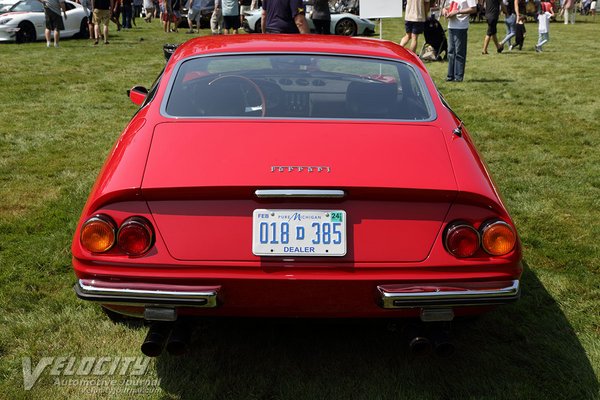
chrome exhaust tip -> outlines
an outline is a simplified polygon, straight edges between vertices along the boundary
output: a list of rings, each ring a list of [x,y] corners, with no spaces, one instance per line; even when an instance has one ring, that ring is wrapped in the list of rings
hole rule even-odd
[[[170,324],[160,323],[153,323],[149,328],[148,332],[144,341],[141,346],[141,350],[143,354],[149,357],[158,357],[162,352],[166,341],[169,335],[171,328]]]
[[[432,345],[431,341],[427,338],[423,336],[415,336],[409,343],[409,350],[412,355],[417,356],[424,356],[430,354],[432,350]]]
[[[434,353],[439,357],[445,358],[453,355],[455,351],[455,347],[450,338],[449,331],[445,329],[435,330],[432,334],[432,338]]]
[[[190,342],[191,341],[192,327],[188,324],[182,323],[178,323],[172,330],[166,345],[166,349],[169,354],[176,356],[180,356],[184,354],[188,351]]]

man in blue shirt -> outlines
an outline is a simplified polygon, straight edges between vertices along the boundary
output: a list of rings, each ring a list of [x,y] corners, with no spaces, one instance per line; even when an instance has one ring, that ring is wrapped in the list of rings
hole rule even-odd
[[[305,34],[310,32],[305,16],[305,9],[302,0],[263,0],[262,5],[261,28],[263,33],[300,33]]]

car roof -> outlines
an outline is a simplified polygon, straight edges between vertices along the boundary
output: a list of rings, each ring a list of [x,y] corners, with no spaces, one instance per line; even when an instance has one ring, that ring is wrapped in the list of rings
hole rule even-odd
[[[190,40],[180,46],[170,59],[170,63],[176,63],[183,59],[200,55],[215,54],[231,54],[268,52],[285,53],[312,53],[339,54],[383,58],[400,59],[416,65],[424,71],[424,66],[415,54],[393,42],[376,39],[371,39],[329,35],[272,34],[241,34],[239,35],[220,35],[200,37]]]

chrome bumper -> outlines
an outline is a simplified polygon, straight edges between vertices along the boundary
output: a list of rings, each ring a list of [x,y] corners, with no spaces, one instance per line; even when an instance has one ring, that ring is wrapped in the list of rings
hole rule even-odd
[[[458,283],[451,286],[434,284],[426,285],[422,284],[418,285],[399,284],[381,285],[377,287],[380,297],[382,308],[412,308],[445,306],[450,307],[498,305],[516,301],[520,296],[520,284],[519,279],[505,282],[467,283]]]
[[[213,308],[217,306],[217,297],[220,286],[212,286],[202,287],[175,285],[131,283],[110,282],[86,279],[80,279],[73,288],[80,299],[108,304],[113,304],[138,306],[155,305],[196,307]]]

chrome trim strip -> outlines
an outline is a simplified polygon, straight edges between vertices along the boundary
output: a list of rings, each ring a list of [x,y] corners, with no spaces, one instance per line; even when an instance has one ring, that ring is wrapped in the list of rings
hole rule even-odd
[[[443,305],[448,306],[474,306],[502,304],[517,300],[520,296],[520,284],[519,280],[513,280],[508,286],[496,289],[470,289],[447,291],[442,291],[438,289],[434,291],[421,292],[401,291],[393,291],[393,285],[382,285],[377,287],[380,294],[382,308],[411,308]]]
[[[217,290],[212,290],[197,292],[169,290],[171,291],[159,290],[116,288],[111,288],[99,287],[88,284],[86,285],[80,278],[74,288],[77,296],[84,300],[114,304],[143,305],[152,304],[190,306],[211,308],[217,306]]]
[[[274,189],[262,190],[260,189],[255,191],[255,195],[260,198],[341,198],[345,197],[345,192],[342,190],[312,190],[284,189]]]

